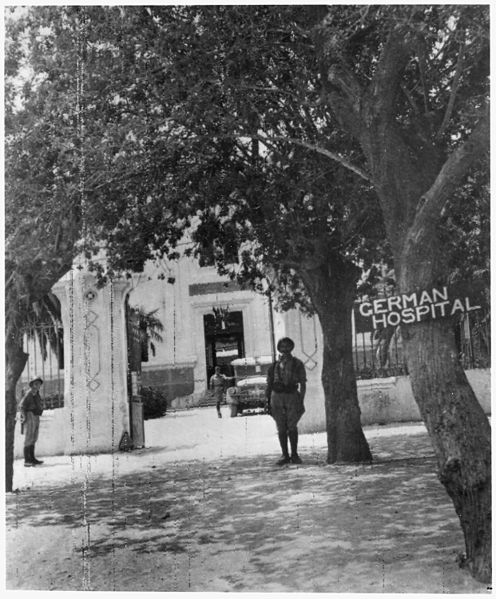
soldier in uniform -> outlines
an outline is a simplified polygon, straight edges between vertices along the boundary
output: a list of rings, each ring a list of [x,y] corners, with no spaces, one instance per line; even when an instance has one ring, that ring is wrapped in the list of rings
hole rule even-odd
[[[21,426],[21,431],[24,435],[24,467],[31,467],[44,463],[40,460],[35,457],[35,445],[38,439],[40,418],[43,411],[41,398],[39,393],[43,380],[38,377],[29,382],[30,388],[21,400],[19,405]]]
[[[221,373],[221,369],[218,365],[215,369],[215,373],[211,376],[210,381],[210,387],[212,395],[216,402],[216,407],[217,413],[219,418],[222,418],[222,415],[220,407],[222,402],[224,398],[224,394],[227,383],[227,378]]]
[[[290,463],[299,464],[303,463],[297,452],[298,436],[297,423],[305,411],[304,400],[306,389],[306,374],[304,364],[297,358],[291,355],[295,344],[291,339],[286,337],[279,340],[277,347],[281,357],[269,368],[267,376],[267,388],[266,393],[270,412],[276,423],[280,445],[282,450],[282,457],[276,464],[281,466]],[[288,438],[291,449],[291,456],[288,451]]]

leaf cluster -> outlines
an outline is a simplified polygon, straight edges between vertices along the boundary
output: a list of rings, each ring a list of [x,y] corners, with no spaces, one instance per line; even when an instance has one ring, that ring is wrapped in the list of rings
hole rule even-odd
[[[365,163],[360,147],[337,123],[332,109],[321,97],[330,77],[320,70],[310,25],[318,11],[326,10],[327,51],[345,63],[364,86],[371,79],[389,40],[399,35],[410,44],[393,116],[412,152],[412,162],[426,146],[446,151],[464,137],[487,93],[487,12],[484,7],[402,6],[341,7],[243,6],[153,6],[34,7],[9,23],[6,53],[6,128],[7,278],[13,306],[30,305],[38,290],[45,293],[81,251],[90,261],[103,246],[107,261],[91,263],[103,282],[117,273],[140,271],[146,261],[163,255],[173,259],[184,251],[262,292],[269,272],[289,305],[291,293],[302,306],[306,301],[296,272],[317,267],[335,253],[364,268],[389,256],[380,212],[371,183],[358,178],[339,162],[340,155],[361,168]],[[338,160],[331,162],[315,147],[334,153]]]

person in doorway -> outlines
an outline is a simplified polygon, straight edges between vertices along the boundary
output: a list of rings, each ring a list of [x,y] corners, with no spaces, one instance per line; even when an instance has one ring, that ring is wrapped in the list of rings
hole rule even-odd
[[[212,395],[215,399],[218,418],[222,418],[222,415],[220,407],[222,402],[224,398],[224,394],[227,382],[227,378],[221,372],[221,368],[216,365],[214,374],[210,377],[210,388]]]
[[[282,450],[282,457],[276,464],[280,466],[290,463],[297,464],[303,463],[297,452],[298,436],[297,423],[305,411],[304,400],[306,389],[306,374],[304,364],[291,354],[295,345],[291,338],[286,337],[279,340],[276,347],[280,354],[279,359],[269,368],[267,376],[267,386],[266,393],[270,412],[276,423],[280,445]],[[288,437],[291,449],[291,456],[288,451]]]
[[[21,400],[19,405],[21,426],[21,431],[24,435],[24,467],[31,467],[44,463],[40,460],[35,457],[35,445],[38,439],[40,418],[43,411],[41,398],[39,393],[43,380],[39,377],[29,381],[30,388]]]

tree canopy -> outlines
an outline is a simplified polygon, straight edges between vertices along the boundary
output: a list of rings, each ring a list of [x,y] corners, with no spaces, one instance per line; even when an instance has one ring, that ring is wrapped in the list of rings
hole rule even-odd
[[[300,258],[302,249],[315,256],[316,229],[342,237],[342,250],[358,262],[370,263],[382,227],[370,182],[350,175],[349,165],[365,175],[365,162],[360,145],[337,127],[335,104],[321,101],[329,78],[325,78],[309,31],[317,12],[304,7],[151,7],[67,7],[40,7],[15,20],[7,50],[7,134],[12,133],[8,154],[8,202],[18,202],[7,214],[22,213],[28,230],[38,221],[45,240],[53,238],[54,258],[50,273],[64,254],[64,241],[71,248],[59,274],[72,261],[74,244],[82,239],[88,254],[104,240],[109,252],[108,272],[138,269],[158,251],[176,257],[174,247],[194,218],[196,251],[206,259],[216,258],[221,270],[226,264],[223,253],[235,235],[238,246],[258,233],[261,248],[268,246],[273,258],[291,256],[290,243]],[[331,11],[327,27],[332,27],[333,56],[351,64],[358,82],[369,82],[380,54],[382,37],[393,27],[406,29],[419,56],[408,64],[401,87],[397,121],[412,152],[423,147],[420,139],[432,131],[438,145],[453,144],[469,129],[468,107],[484,94],[478,75],[485,65],[482,9],[415,8],[359,7]],[[13,82],[28,62],[32,74],[20,90]],[[258,262],[259,256],[245,254],[244,277]],[[332,177],[334,199],[323,199]],[[17,246],[7,224],[8,248]],[[36,265],[32,252],[23,264]],[[449,85],[456,74],[456,91]],[[319,180],[324,193],[315,193]],[[467,45],[462,57],[457,50]],[[334,51],[341,39],[340,54]]]

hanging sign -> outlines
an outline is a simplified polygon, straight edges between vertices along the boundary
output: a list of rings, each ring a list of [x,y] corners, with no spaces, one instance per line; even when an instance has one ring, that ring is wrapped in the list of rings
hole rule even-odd
[[[452,296],[446,286],[441,288],[434,288],[429,291],[416,292],[375,299],[359,303],[359,313],[362,318],[371,319],[373,329],[383,328],[387,326],[396,326],[402,324],[410,324],[427,320],[452,316],[458,313],[470,312],[482,308],[466,296]]]

